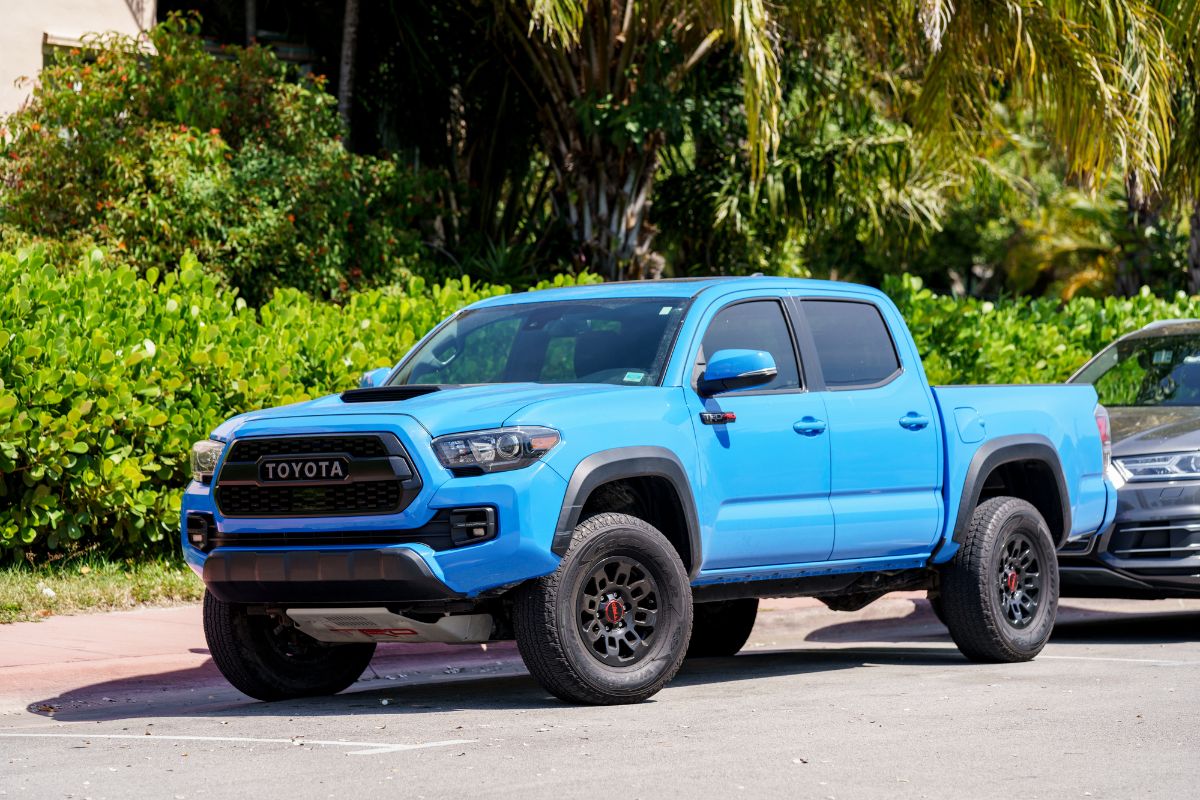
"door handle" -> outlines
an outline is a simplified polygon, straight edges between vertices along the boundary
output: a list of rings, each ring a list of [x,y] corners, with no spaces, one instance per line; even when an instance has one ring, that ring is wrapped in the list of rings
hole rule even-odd
[[[827,427],[827,423],[811,416],[806,416],[800,420],[793,424],[793,429],[799,434],[810,437],[818,435],[824,432]]]
[[[930,421],[928,417],[912,412],[910,412],[899,419],[900,426],[906,429],[915,431],[923,429],[929,425]]]

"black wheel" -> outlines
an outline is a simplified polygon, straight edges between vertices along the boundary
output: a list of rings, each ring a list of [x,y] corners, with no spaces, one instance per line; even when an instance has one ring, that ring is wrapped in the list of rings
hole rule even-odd
[[[300,697],[335,694],[353,684],[366,669],[375,650],[375,643],[331,644],[320,642],[266,614],[250,615],[243,606],[222,602],[206,591],[203,606],[204,631],[211,655],[223,675],[238,690],[255,699],[270,701]]]
[[[1051,535],[1042,515],[1029,503],[1009,496],[986,500],[974,511],[968,531],[952,561],[943,570],[940,587],[942,608],[946,624],[958,648],[971,660],[990,662],[1011,662],[1031,660],[1041,651],[1050,636],[1056,617],[1059,589],[1058,567]]]
[[[564,701],[592,704],[617,704],[641,702],[656,693],[675,675],[683,659],[691,628],[692,606],[688,576],[676,551],[660,532],[641,519],[624,514],[606,513],[589,518],[576,527],[571,544],[554,573],[526,584],[515,595],[514,628],[519,651],[533,676],[550,692]]]
[[[751,634],[756,618],[759,602],[756,598],[698,603],[693,604],[693,616],[692,631],[686,654],[686,658],[697,658],[733,656],[741,650]]]
[[[935,616],[943,625],[947,625],[946,621],[944,605],[940,592],[933,590],[929,590],[927,594],[927,599]]]

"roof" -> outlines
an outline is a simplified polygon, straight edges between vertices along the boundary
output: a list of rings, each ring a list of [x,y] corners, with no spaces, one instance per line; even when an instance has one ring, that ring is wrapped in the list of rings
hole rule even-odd
[[[1169,319],[1165,320],[1157,320],[1147,324],[1138,330],[1122,337],[1122,340],[1126,340],[1181,335],[1200,335],[1200,319]]]
[[[716,290],[721,294],[748,289],[773,289],[814,290],[834,288],[859,290],[874,293],[878,291],[868,287],[844,282],[764,276],[729,276],[723,277],[622,281],[548,289],[503,295],[485,299],[473,304],[475,308],[534,302],[650,297],[657,298],[692,298],[710,290]]]

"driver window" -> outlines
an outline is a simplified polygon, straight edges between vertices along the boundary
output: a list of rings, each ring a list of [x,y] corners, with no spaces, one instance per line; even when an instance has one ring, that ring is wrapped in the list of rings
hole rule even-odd
[[[779,302],[771,300],[734,303],[720,310],[710,323],[702,341],[698,367],[702,369],[709,355],[721,350],[732,349],[762,350],[770,353],[775,362],[778,373],[774,380],[764,385],[753,387],[748,391],[764,391],[797,389],[801,386],[794,344],[783,310]]]

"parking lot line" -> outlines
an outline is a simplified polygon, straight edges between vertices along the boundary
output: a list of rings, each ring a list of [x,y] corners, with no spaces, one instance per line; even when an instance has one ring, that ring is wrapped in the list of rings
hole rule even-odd
[[[273,738],[196,736],[180,735],[91,734],[48,733],[0,733],[2,738],[54,738],[92,740],[96,739],[157,741],[175,741],[231,743],[280,744],[296,746],[310,745],[360,748],[346,753],[350,755],[372,755],[472,743],[477,740],[446,740],[411,744],[372,742],[360,742],[340,740],[311,740],[298,737],[293,739]]]

